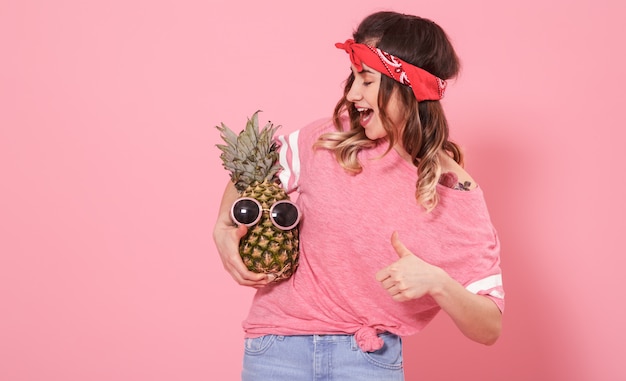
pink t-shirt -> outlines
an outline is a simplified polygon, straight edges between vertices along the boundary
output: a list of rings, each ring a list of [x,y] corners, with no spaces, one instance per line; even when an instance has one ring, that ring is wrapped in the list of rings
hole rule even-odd
[[[280,177],[287,192],[297,191],[297,202],[303,213],[300,229],[300,260],[298,269],[290,279],[258,290],[243,326],[247,337],[256,337],[267,334],[287,335],[316,334],[354,334],[362,350],[371,351],[380,348],[381,341],[375,334],[386,331],[402,336],[415,334],[426,326],[441,309],[430,296],[404,302],[395,302],[374,277],[378,271],[399,259],[390,242],[391,232],[398,231],[400,240],[415,254],[427,262],[440,267],[471,292],[488,296],[503,310],[504,304],[499,254],[500,247],[496,231],[492,226],[481,188],[461,192],[438,184],[439,204],[428,214],[415,200],[416,168],[404,160],[393,149],[381,158],[387,144],[359,153],[363,171],[357,175],[348,174],[336,161],[333,154],[323,149],[313,150],[312,146],[320,134],[334,129],[331,121],[315,123],[279,139],[281,143],[280,159],[283,166]]]

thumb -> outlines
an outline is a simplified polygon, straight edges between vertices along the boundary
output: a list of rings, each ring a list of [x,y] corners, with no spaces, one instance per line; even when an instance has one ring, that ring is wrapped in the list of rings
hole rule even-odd
[[[397,230],[392,233],[391,239],[391,243],[396,252],[400,258],[401,258],[414,254],[400,241],[399,236]]]
[[[248,228],[246,225],[240,224],[242,225],[238,225],[235,233],[237,238],[240,239],[247,234]]]

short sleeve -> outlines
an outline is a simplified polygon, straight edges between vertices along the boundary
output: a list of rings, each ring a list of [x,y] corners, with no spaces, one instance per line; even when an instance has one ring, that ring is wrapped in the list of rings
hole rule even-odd
[[[287,193],[298,191],[301,183],[303,165],[307,158],[310,159],[314,144],[322,133],[330,131],[334,128],[332,120],[326,119],[319,119],[298,130],[291,133],[277,136],[276,140],[279,145],[279,161],[281,168],[279,175],[279,179],[283,187]]]
[[[482,253],[474,268],[480,276],[465,285],[466,290],[478,295],[484,295],[496,303],[500,311],[504,311],[505,297],[501,267],[500,266],[500,244],[496,231],[492,228],[493,240]]]

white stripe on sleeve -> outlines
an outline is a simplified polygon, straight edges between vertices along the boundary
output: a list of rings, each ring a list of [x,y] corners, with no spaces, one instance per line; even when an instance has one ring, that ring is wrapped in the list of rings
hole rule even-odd
[[[297,189],[299,185],[300,168],[299,147],[298,143],[299,133],[299,129],[293,133],[289,135],[290,146],[292,151],[292,169],[294,176],[294,180],[293,184],[292,189]]]
[[[467,290],[475,294],[485,290],[490,290],[488,295],[499,298],[503,298],[505,296],[501,290],[502,284],[502,274],[495,274],[472,283],[465,287]]]
[[[291,170],[289,164],[288,158],[287,157],[289,149],[285,139],[284,134],[278,137],[281,144],[281,148],[279,151],[279,163],[281,164],[282,170],[279,174],[279,178],[284,188],[288,188],[288,182],[291,176]]]
[[[283,135],[279,136],[278,138],[281,144],[281,148],[279,152],[279,162],[283,170],[279,174],[279,178],[285,189],[291,190],[297,188],[300,171],[300,163],[298,147],[298,142],[299,130],[292,133],[287,136]]]

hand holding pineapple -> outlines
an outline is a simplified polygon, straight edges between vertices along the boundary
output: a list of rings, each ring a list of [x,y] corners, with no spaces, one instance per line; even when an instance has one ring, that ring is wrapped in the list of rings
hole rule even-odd
[[[244,130],[238,135],[223,124],[217,127],[226,145],[217,145],[222,152],[220,156],[226,169],[230,171],[235,192],[230,191],[222,202],[221,215],[225,215],[228,206],[230,216],[235,223],[249,227],[228,230],[226,222],[221,218],[221,225],[216,225],[214,237],[224,243],[220,252],[224,264],[236,280],[258,286],[255,282],[262,281],[262,277],[252,276],[242,269],[240,263],[225,253],[233,251],[228,248],[228,242],[233,242],[239,237],[239,252],[244,265],[249,271],[266,275],[265,279],[272,278],[277,281],[289,278],[297,268],[299,252],[298,226],[300,215],[297,206],[289,201],[289,197],[281,187],[277,176],[280,166],[278,162],[278,147],[273,140],[273,136],[278,127],[274,127],[271,123],[267,123],[263,129],[258,128],[258,110],[248,121]],[[227,235],[225,240],[219,235]]]
[[[239,195],[233,183],[229,182],[224,193],[220,207],[220,209],[213,233],[213,238],[222,261],[224,268],[238,284],[256,288],[260,288],[273,281],[273,277],[263,274],[252,272],[245,266],[239,252],[239,242],[247,233],[248,228],[244,225],[235,225],[230,216],[230,208]]]

